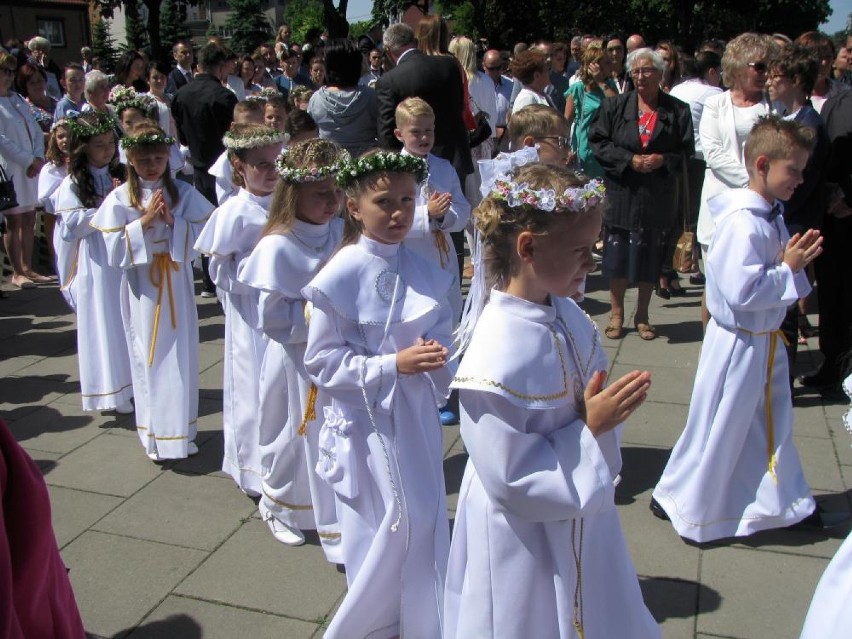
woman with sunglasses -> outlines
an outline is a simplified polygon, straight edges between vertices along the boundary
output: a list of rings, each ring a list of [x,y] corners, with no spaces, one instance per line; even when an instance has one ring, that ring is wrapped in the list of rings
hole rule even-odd
[[[33,271],[31,262],[34,242],[35,209],[38,202],[37,193],[38,176],[44,163],[45,149],[43,133],[25,100],[12,89],[17,64],[14,56],[0,51],[0,164],[8,178],[13,180],[18,206],[2,211],[8,227],[4,237],[5,248],[13,270],[11,283],[18,288],[32,288],[36,282],[47,282],[52,280]]]
[[[633,320],[639,338],[652,341],[658,334],[648,318],[651,294],[659,278],[665,253],[667,235],[677,219],[677,180],[683,169],[683,161],[694,154],[693,123],[688,105],[664,93],[660,86],[666,64],[658,53],[648,47],[634,50],[627,58],[627,69],[636,89],[603,101],[592,124],[589,139],[592,151],[603,169],[608,201],[604,222],[606,234],[602,265],[603,275],[609,278],[611,316],[604,334],[610,339],[620,339],[623,335],[625,293],[629,285],[635,283],[638,289],[637,304]]]
[[[777,46],[770,36],[756,33],[744,33],[733,39],[726,48],[722,60],[722,69],[725,82],[730,88],[721,94],[709,97],[706,101],[700,124],[699,134],[701,146],[707,166],[701,196],[701,201],[697,229],[697,239],[704,253],[707,249],[713,236],[715,225],[711,218],[707,203],[713,196],[731,189],[746,187],[749,179],[743,159],[743,151],[745,140],[758,119],[770,112],[770,105],[764,95],[767,80],[768,62],[774,57]],[[703,321],[705,325],[710,318],[702,304]]]

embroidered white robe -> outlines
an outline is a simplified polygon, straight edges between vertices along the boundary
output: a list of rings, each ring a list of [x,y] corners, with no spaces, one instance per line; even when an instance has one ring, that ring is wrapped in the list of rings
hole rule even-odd
[[[198,412],[198,320],[195,302],[191,261],[195,255],[193,245],[213,207],[198,191],[182,182],[176,181],[180,201],[175,205],[165,195],[175,222],[171,228],[158,218],[144,231],[140,221],[143,211],[130,206],[127,183],[113,191],[105,200],[90,223],[104,234],[109,264],[124,270],[121,291],[121,310],[130,350],[137,429],[146,453],[156,453],[162,459],[187,457],[187,444],[195,440]],[[140,181],[143,207],[147,206],[155,191],[161,188],[161,182]]]
[[[261,495],[261,471],[259,441],[259,419],[258,378],[267,341],[258,327],[258,291],[240,282],[237,277],[238,271],[256,245],[267,222],[271,196],[255,196],[240,188],[236,195],[214,211],[195,243],[195,250],[210,256],[208,272],[217,289],[225,314],[225,336],[223,370],[223,424],[224,454],[222,470],[230,475],[242,490],[252,495]]]
[[[313,305],[304,364],[312,381],[332,398],[320,436],[322,470],[337,495],[348,591],[325,635],[329,639],[385,639],[399,635],[436,639],[441,636],[442,595],[449,542],[449,530],[442,462],[442,434],[437,412],[446,399],[452,372],[449,365],[429,374],[398,375],[395,354],[421,338],[451,345],[452,315],[446,299],[451,287],[451,278],[399,244],[386,245],[361,237],[357,244],[341,249],[302,292]]]
[[[68,257],[60,261],[60,289],[75,310],[77,325],[77,345],[83,410],[111,410],[129,401],[133,395],[129,353],[119,304],[122,276],[122,271],[109,264],[103,236],[89,224],[98,209],[83,206],[71,177],[65,177],[54,196],[57,225],[55,234],[57,253]],[[100,169],[90,167],[96,191],[104,197],[112,188],[112,180],[106,167]]]
[[[570,299],[553,299],[553,306],[540,305],[494,290],[478,321],[452,387],[459,390],[462,435],[469,458],[460,490],[447,574],[444,639],[466,639],[472,637],[563,639],[579,637],[574,622],[580,622],[587,638],[659,639],[660,630],[645,606],[615,507],[613,481],[622,466],[616,429],[595,438],[582,420],[577,404],[592,373],[608,368],[594,324]],[[574,608],[575,594],[583,603]]]
[[[705,333],[686,424],[653,495],[668,514],[678,534],[697,542],[746,535],[762,530],[789,526],[808,516],[815,508],[793,441],[793,416],[787,359],[778,330],[788,307],[811,290],[804,273],[795,274],[781,260],[789,237],[780,215],[769,221],[771,205],[751,190],[739,190],[722,193],[709,202],[716,228],[707,256],[707,305],[712,317]]]
[[[262,474],[262,499],[266,507],[280,520],[299,529],[316,529],[328,561],[343,564],[334,493],[331,488],[315,471],[319,458],[319,433],[328,395],[318,390],[314,407],[316,417],[305,422],[304,433],[300,434],[311,385],[304,367],[307,328],[304,299],[301,292],[339,245],[343,230],[342,219],[335,219],[325,225],[315,225],[297,220],[287,234],[272,233],[262,238],[240,269],[239,281],[260,293],[259,325],[269,342],[264,355],[259,375],[259,439]]]

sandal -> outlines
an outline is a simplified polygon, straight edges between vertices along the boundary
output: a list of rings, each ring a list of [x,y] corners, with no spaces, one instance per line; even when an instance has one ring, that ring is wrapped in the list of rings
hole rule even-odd
[[[605,336],[609,339],[616,340],[621,339],[623,335],[623,316],[619,315],[611,315],[609,322],[604,331]]]
[[[634,326],[639,336],[642,340],[649,341],[656,339],[657,336],[655,327],[650,324],[646,318],[644,321],[634,318]]]
[[[798,327],[800,335],[805,338],[815,337],[819,335],[819,329],[811,325],[806,315],[800,315],[798,318]]]

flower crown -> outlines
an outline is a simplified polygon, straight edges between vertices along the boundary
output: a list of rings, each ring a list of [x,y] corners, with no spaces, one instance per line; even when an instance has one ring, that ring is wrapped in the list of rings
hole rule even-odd
[[[139,94],[132,87],[116,86],[111,91],[107,101],[114,106],[116,112],[120,114],[123,111],[129,108],[134,108],[139,110],[144,113],[150,113],[156,106],[155,98],[148,95]]]
[[[155,146],[162,145],[169,146],[175,143],[175,138],[167,136],[163,133],[149,133],[137,136],[127,135],[120,140],[120,145],[122,149],[127,150],[137,147],[144,146]]]
[[[348,152],[344,151],[335,163],[325,166],[317,166],[301,168],[290,167],[287,163],[289,156],[289,149],[284,149],[275,161],[277,171],[281,179],[287,182],[300,183],[307,183],[320,181],[339,173],[342,165],[352,160]]]
[[[596,207],[604,202],[606,190],[603,182],[598,179],[590,180],[585,186],[570,188],[557,195],[556,191],[552,189],[532,189],[528,183],[513,184],[509,175],[503,175],[495,180],[494,187],[490,194],[494,199],[506,202],[511,209],[526,206],[542,211],[551,212],[558,210],[568,210],[574,212],[582,212],[590,208]]]
[[[428,166],[425,160],[415,156],[383,151],[380,151],[371,155],[346,162],[342,162],[337,177],[338,186],[345,188],[353,184],[360,178],[366,175],[377,172],[400,172],[413,174],[418,183],[423,182],[428,174]]]
[[[72,135],[81,138],[89,138],[109,132],[114,132],[117,124],[115,120],[108,114],[94,111],[87,112],[96,118],[96,124],[91,124],[82,119],[80,113],[75,111],[69,111],[61,123],[67,126]]]
[[[250,135],[240,135],[231,131],[226,132],[222,140],[224,147],[229,150],[242,150],[286,143],[287,137],[285,133],[269,127],[264,127],[263,131]]]

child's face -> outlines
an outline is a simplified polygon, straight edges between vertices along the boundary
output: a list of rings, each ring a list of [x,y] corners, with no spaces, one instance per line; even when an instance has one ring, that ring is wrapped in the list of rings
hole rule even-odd
[[[329,178],[316,182],[309,182],[298,185],[298,197],[296,211],[296,218],[304,222],[315,225],[326,224],[341,211],[344,197],[343,192],[336,184],[334,178]]]
[[[430,116],[417,116],[404,125],[400,128],[395,129],[394,133],[396,137],[410,154],[421,157],[426,156],[431,150],[434,144],[435,138],[435,133],[434,118]]]
[[[57,145],[60,151],[65,155],[67,155],[69,151],[70,137],[70,132],[66,126],[58,126],[54,133]]]
[[[85,79],[83,71],[76,69],[65,70],[64,84],[66,91],[73,100],[78,102],[84,91]]]
[[[142,112],[134,108],[128,108],[123,110],[120,116],[120,124],[123,131],[126,134],[130,133],[139,123],[143,122],[147,119]]]
[[[253,124],[264,125],[266,124],[263,110],[259,110],[257,111],[242,111],[235,113],[234,122],[240,124]]]
[[[361,223],[364,235],[372,240],[385,244],[397,244],[404,240],[413,222],[416,191],[416,182],[413,175],[406,173],[390,173],[380,177],[362,191],[357,199],[350,198],[346,201],[349,214]]]
[[[809,152],[800,148],[793,148],[789,157],[774,160],[770,160],[764,156],[760,156],[756,162],[760,171],[761,160],[765,160],[761,175],[765,175],[765,194],[767,200],[778,199],[784,201],[789,200],[797,187],[803,180],[803,172],[809,158]]]
[[[161,178],[168,168],[169,154],[168,146],[163,145],[151,146],[138,147],[130,150],[127,155],[127,161],[134,169],[140,178],[147,181],[155,181]]]
[[[165,89],[167,84],[167,76],[156,69],[151,69],[148,80],[152,90],[158,93],[162,93]]]
[[[562,217],[546,235],[535,236],[532,263],[536,286],[544,295],[567,297],[576,294],[586,275],[594,269],[594,263],[591,251],[593,245],[597,239],[601,228],[601,214],[596,208],[585,212]]]
[[[284,126],[287,118],[287,114],[284,108],[268,105],[264,108],[264,123],[268,126],[276,129],[280,131],[284,131]]]
[[[570,141],[567,136],[567,132],[561,128],[557,127],[548,132],[546,136],[534,138],[531,137],[525,138],[525,145],[538,144],[538,148],[539,160],[543,163],[553,165],[564,166],[567,164],[570,154]]]
[[[296,100],[296,107],[303,111],[307,111],[308,109],[310,99],[305,97],[301,97]]]
[[[771,70],[767,75],[766,87],[770,100],[786,103],[795,98],[797,92],[795,80],[781,72],[776,68]]]
[[[275,161],[281,150],[281,144],[277,144],[251,149],[247,152],[244,160],[236,160],[235,169],[243,178],[246,190],[251,194],[260,196],[272,194],[279,178],[275,168]]]
[[[97,168],[101,168],[108,165],[115,153],[115,141],[113,132],[109,132],[93,136],[86,146],[86,152],[89,164]]]

